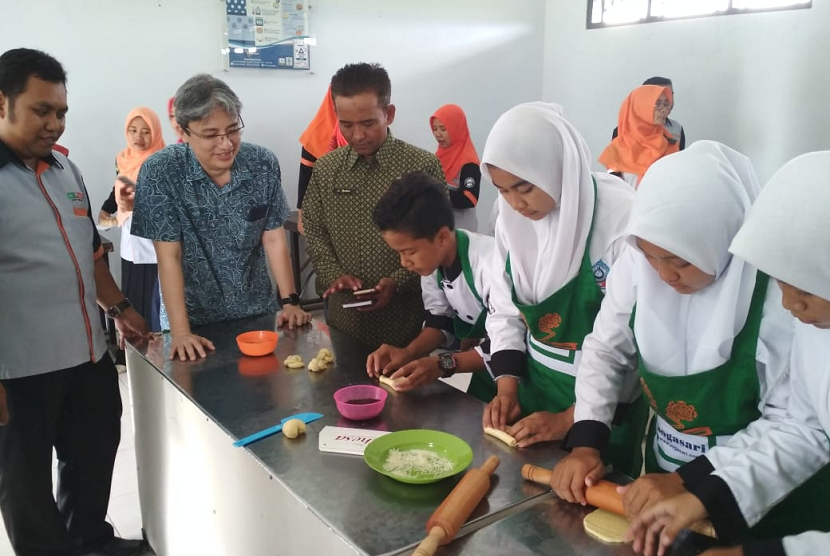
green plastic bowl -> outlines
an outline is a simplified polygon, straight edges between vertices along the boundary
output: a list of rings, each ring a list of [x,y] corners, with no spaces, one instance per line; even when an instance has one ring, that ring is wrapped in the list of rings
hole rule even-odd
[[[440,431],[424,429],[412,429],[392,433],[376,438],[367,445],[364,452],[364,459],[369,466],[376,471],[397,481],[412,484],[423,484],[432,483],[457,474],[466,469],[471,463],[473,459],[473,452],[469,445],[459,437]],[[384,469],[388,451],[394,448],[402,451],[420,449],[431,451],[447,458],[453,463],[452,469],[445,473],[424,473],[414,477],[405,477],[392,474]]]

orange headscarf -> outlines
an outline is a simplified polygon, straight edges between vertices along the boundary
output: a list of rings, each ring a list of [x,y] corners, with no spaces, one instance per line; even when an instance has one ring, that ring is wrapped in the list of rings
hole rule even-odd
[[[636,174],[641,178],[652,163],[664,156],[679,151],[679,142],[669,142],[668,133],[664,126],[654,123],[655,106],[661,95],[665,95],[670,105],[673,100],[670,88],[656,85],[644,85],[633,90],[623,102],[618,116],[618,136],[608,145],[599,158],[599,161],[612,171],[625,172]]]
[[[129,145],[116,156],[116,164],[119,175],[123,175],[135,182],[142,164],[152,154],[165,147],[159,118],[153,110],[145,107],[138,107],[130,111],[125,122],[125,136],[129,142],[128,128],[133,119],[140,116],[147,124],[151,131],[150,147],[143,151],[136,151]],[[119,208],[116,217],[120,226],[129,216],[132,211],[123,211]],[[119,196],[124,185],[120,180],[115,179],[116,199]]]
[[[329,86],[325,96],[314,117],[300,137],[300,142],[304,148],[316,158],[320,157],[337,148],[348,145],[340,130],[338,119],[336,115],[333,100],[331,94],[331,87]],[[303,158],[302,163],[307,163]]]
[[[445,127],[449,134],[450,146],[446,148],[439,146],[435,154],[438,158],[444,171],[447,183],[456,185],[462,167],[468,163],[481,164],[471,139],[465,114],[460,106],[453,104],[447,104],[438,108],[430,118],[430,127],[437,118]]]

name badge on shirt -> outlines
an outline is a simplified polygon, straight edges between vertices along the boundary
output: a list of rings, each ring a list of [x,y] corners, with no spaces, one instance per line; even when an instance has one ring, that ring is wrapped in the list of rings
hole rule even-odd
[[[338,195],[349,195],[354,194],[356,190],[352,187],[344,186],[334,186],[333,192]]]

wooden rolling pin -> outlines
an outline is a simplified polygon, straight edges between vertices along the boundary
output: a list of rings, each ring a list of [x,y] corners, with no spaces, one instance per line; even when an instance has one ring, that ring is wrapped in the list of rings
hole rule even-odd
[[[625,516],[623,501],[623,496],[616,491],[618,485],[606,480],[600,480],[594,485],[586,488],[585,495],[587,502],[591,505],[618,515]],[[524,464],[521,470],[522,478],[543,485],[549,486],[552,474],[550,470],[529,464]],[[712,538],[717,538],[713,525],[707,519],[689,526],[690,530]]]
[[[429,519],[426,527],[428,535],[413,552],[412,556],[430,556],[434,555],[439,545],[447,544],[454,538],[461,526],[484,497],[490,488],[490,477],[498,466],[500,462],[498,456],[490,456],[480,468],[468,471],[462,479],[450,493]]]

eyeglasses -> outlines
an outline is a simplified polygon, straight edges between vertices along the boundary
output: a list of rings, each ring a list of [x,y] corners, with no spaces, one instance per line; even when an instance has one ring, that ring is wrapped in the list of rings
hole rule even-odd
[[[188,128],[184,128],[186,132],[195,136],[201,139],[215,144],[220,142],[222,138],[226,138],[230,141],[238,140],[245,126],[244,122],[240,115],[239,120],[239,126],[225,133],[217,134],[202,135]]]
[[[657,101],[655,105],[655,108],[659,110],[660,109],[667,109],[671,108],[671,104],[667,101]]]

